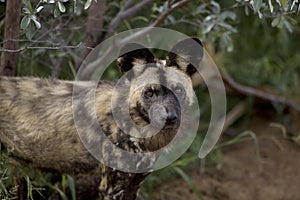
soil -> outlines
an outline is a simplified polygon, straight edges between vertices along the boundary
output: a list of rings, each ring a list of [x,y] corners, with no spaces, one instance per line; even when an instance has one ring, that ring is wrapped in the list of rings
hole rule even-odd
[[[257,135],[260,157],[257,156],[256,151],[257,146],[253,139],[231,145],[227,147],[223,148],[222,165],[220,169],[212,172],[200,173],[199,168],[195,169],[188,173],[201,193],[204,200],[300,200],[300,146],[282,135],[282,129],[270,126],[271,119],[256,117],[250,123],[248,130],[252,131]],[[153,199],[178,200],[198,200],[197,196],[192,191],[186,182],[180,178],[161,187]],[[294,125],[298,126],[300,121],[298,118]],[[293,132],[299,136],[299,128]]]

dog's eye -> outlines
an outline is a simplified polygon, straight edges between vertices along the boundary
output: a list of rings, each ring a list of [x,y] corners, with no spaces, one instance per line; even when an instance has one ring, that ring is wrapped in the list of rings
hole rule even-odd
[[[144,92],[144,96],[148,98],[150,98],[154,95],[154,91],[152,89],[148,89]]]

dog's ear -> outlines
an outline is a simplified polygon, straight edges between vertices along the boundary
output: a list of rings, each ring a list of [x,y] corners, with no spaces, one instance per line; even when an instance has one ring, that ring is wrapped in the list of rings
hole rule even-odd
[[[133,43],[128,43],[121,48],[118,60],[117,61],[122,73],[124,73],[130,70],[134,67],[140,65],[142,65],[150,63],[154,63],[155,56],[154,58],[154,56],[149,49],[139,44]]]
[[[196,67],[197,68],[203,57],[203,46],[201,42],[198,38],[192,37],[193,38],[188,38],[181,41],[174,45],[170,52],[169,52],[167,57],[166,60],[166,66],[171,67],[175,67],[183,71],[190,76],[191,76],[197,71]]]

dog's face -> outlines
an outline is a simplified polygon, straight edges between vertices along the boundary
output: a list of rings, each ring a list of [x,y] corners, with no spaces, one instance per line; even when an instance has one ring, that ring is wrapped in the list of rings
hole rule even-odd
[[[121,70],[125,75],[130,84],[129,91],[129,111],[132,119],[138,126],[145,126],[149,124],[163,131],[168,130],[175,130],[179,127],[184,107],[192,105],[193,101],[193,91],[191,77],[197,70],[194,65],[199,64],[203,55],[202,45],[199,39],[195,38],[188,38],[177,43],[168,54],[165,61],[156,59],[149,49],[137,44],[131,43],[124,46],[121,50],[120,56],[117,60]]]

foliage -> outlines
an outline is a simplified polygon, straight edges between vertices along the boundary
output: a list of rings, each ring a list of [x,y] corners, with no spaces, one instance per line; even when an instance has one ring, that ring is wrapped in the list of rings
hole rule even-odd
[[[34,27],[33,26],[34,24],[36,29],[40,29],[41,28],[41,24],[38,19],[38,14],[43,10],[45,6],[48,6],[47,12],[48,11],[49,12],[50,8],[53,12],[53,15],[55,18],[62,14],[62,13],[66,13],[66,8],[65,3],[69,3],[73,4],[73,12],[79,15],[82,11],[82,9],[87,9],[90,7],[91,3],[92,0],[88,0],[84,3],[80,0],[79,1],[75,0],[71,1],[67,0],[39,0],[38,2],[27,0],[23,0],[24,7],[22,11],[24,15],[21,21],[21,29],[25,30],[27,38],[32,39],[34,31]]]
[[[17,194],[20,184],[24,184],[26,188],[27,192],[27,199],[31,199],[44,198],[48,196],[56,195],[57,196],[64,200],[70,199],[74,200],[76,199],[75,188],[75,184],[71,176],[67,175],[56,175],[49,173],[43,173],[15,162],[16,161],[8,159],[11,152],[3,149],[1,149],[1,142],[0,144],[0,199],[5,199],[9,200],[18,198]],[[67,197],[67,190],[70,194],[70,198]],[[16,181],[19,182],[19,186],[15,184]]]
[[[50,76],[50,75],[64,79],[73,79],[76,65],[80,56],[80,52],[85,48],[83,44],[84,34],[78,34],[84,32],[84,26],[86,14],[86,10],[90,5],[92,0],[85,1],[55,0],[24,0],[23,16],[20,25],[23,31],[25,37],[20,41],[21,49],[25,50],[20,52],[21,62],[19,62],[18,75]],[[233,1],[195,0],[175,12],[170,13],[161,26],[177,30],[190,35],[197,35],[205,41],[210,41],[217,45],[220,50],[233,51],[235,47],[235,35],[241,35],[237,27],[242,25],[242,18],[247,19],[243,15],[249,16],[256,23],[261,23],[265,21],[269,24],[265,27],[275,26],[282,32],[286,31],[290,32],[294,31],[297,21],[291,16],[299,10],[297,1],[278,0],[274,1],[269,0],[268,3],[261,1],[237,0]],[[120,32],[132,28],[147,26],[169,8],[168,1],[158,1],[143,9],[135,15],[124,20],[113,32]],[[108,1],[107,6],[104,25],[104,30],[122,9],[124,2]],[[259,20],[254,20],[250,11],[251,11],[263,19]],[[33,63],[31,58],[35,58]],[[172,1],[173,4],[178,1]]]
[[[9,167],[8,169],[9,164],[8,153],[3,150],[1,144],[0,142],[0,144],[0,184],[0,199],[15,199],[17,196],[17,188],[12,186],[10,188],[9,179],[9,174],[10,176]]]
[[[300,8],[298,0],[231,0],[227,1],[207,0],[194,0],[169,15],[160,26],[180,31],[188,35],[195,35],[208,43],[212,43],[218,60],[238,82],[267,90],[271,88],[276,93],[293,98],[299,98],[300,72],[299,39],[300,29],[297,25],[300,21],[298,14]],[[23,0],[22,18],[20,25],[22,31],[19,42],[20,46],[19,61],[17,72],[19,76],[35,76],[46,77],[50,76],[62,79],[74,79],[76,75],[75,67],[84,49],[85,29],[87,11],[93,0]],[[184,172],[193,167],[199,167],[197,156],[201,141],[201,133],[207,126],[210,115],[210,102],[209,97],[204,95],[206,91],[205,87],[201,86],[197,93],[201,103],[201,125],[198,137],[187,153],[180,159],[167,168],[152,174],[143,185],[142,194],[148,197],[159,185],[173,177],[182,176],[201,199],[201,193],[193,188],[193,183]],[[103,31],[107,38],[112,34],[133,28],[148,26],[170,8],[170,3],[175,4],[180,0],[164,1],[160,0],[148,5],[132,16],[126,18],[110,33],[106,33],[110,24],[124,7],[127,1],[107,1]],[[61,198],[67,198],[65,192],[70,189],[73,200],[75,191],[74,181],[67,175],[44,174],[22,166],[19,172],[29,188],[29,199],[38,196],[48,198],[54,193],[58,193]],[[1,148],[0,155],[0,199],[16,199],[17,188],[12,183],[8,156],[9,152]],[[207,166],[221,164],[222,154],[222,143],[205,161]],[[114,79],[118,74],[116,68],[109,68],[104,78]],[[3,41],[3,15],[0,13],[0,41]],[[248,133],[243,133],[229,142],[238,142]],[[228,105],[235,105],[236,99],[230,98]],[[0,12],[5,9],[4,4],[0,2]],[[137,5],[140,1],[130,1]],[[281,110],[278,105],[274,105],[276,109]],[[233,143],[225,143],[224,145],[230,145]],[[299,141],[299,136],[295,140]]]
[[[240,33],[233,36],[234,44],[236,50],[228,54],[222,59],[225,66],[235,78],[239,82],[256,87],[265,89],[269,88],[284,96],[295,98],[300,95],[299,91],[297,88],[300,83],[300,64],[296,64],[300,62],[298,43],[296,38],[299,37],[299,28],[295,28],[293,34],[287,29],[277,29],[269,26],[270,19],[254,20],[255,16],[249,16],[241,23],[237,27]],[[295,16],[293,20],[300,21],[299,17]]]

